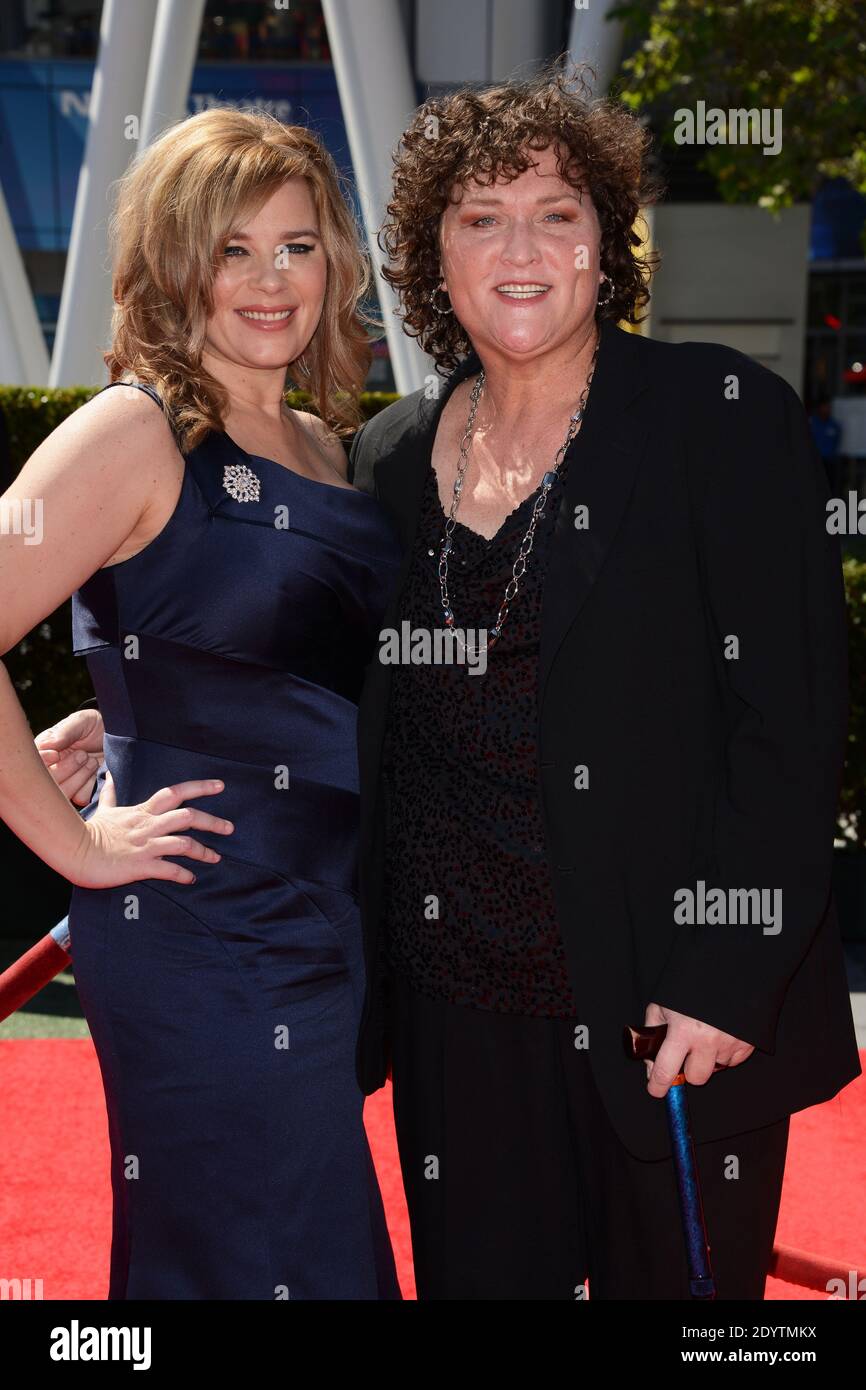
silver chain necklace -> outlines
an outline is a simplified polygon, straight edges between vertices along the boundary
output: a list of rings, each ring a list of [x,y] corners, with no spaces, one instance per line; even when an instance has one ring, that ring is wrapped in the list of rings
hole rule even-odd
[[[560,476],[560,469],[566,453],[578,431],[584,416],[589,389],[593,378],[600,341],[599,334],[592,356],[586,382],[574,412],[570,417],[566,436],[555,456],[552,469],[544,472],[538,496],[534,502],[529,525],[521,543],[494,625],[488,631],[487,650],[491,649],[499,639],[511,604],[517,595],[533,545],[536,528],[543,515],[551,488]],[[468,462],[468,456],[476,414],[485,381],[483,368],[471,392],[469,414],[466,427],[460,446],[460,455],[451,504],[439,556],[438,573],[445,626],[455,629],[455,619],[448,592],[448,561],[453,548],[453,534]]]

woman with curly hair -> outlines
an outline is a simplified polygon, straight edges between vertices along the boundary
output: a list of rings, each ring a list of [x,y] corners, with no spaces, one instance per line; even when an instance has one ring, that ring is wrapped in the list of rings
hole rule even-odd
[[[60,425],[30,458],[6,496],[41,498],[46,522],[41,547],[3,536],[4,652],[73,592],[74,647],[87,658],[106,732],[99,795],[79,817],[43,765],[4,670],[0,811],[19,836],[74,885],[68,925],[77,985],[99,1059],[108,1109],[114,1212],[109,1299],[392,1299],[401,1297],[365,1131],[354,1055],[365,974],[355,882],[358,810],[356,723],[360,686],[397,568],[397,543],[376,502],[348,484],[341,434],[352,430],[371,352],[358,306],[367,284],[365,265],[331,159],[311,133],[252,113],[212,109],[172,127],[135,160],[120,186],[114,225],[114,329],[108,359],[113,383]],[[284,400],[288,374],[311,390],[319,415],[290,410]],[[101,741],[96,728],[76,740],[82,761]],[[51,747],[53,734],[41,740],[46,764],[69,766]]]
[[[421,106],[398,151],[384,240],[408,329],[448,373],[366,423],[353,447],[353,480],[379,497],[405,544],[404,566],[361,703],[362,889],[368,984],[359,1049],[359,1078],[368,1093],[383,1083],[389,1066],[421,1299],[576,1299],[650,1299],[689,1298],[689,1282],[663,1098],[679,1072],[687,1078],[718,1298],[761,1299],[772,1249],[791,1112],[831,1097],[860,1071],[830,884],[834,817],[845,735],[845,614],[838,545],[824,529],[825,480],[798,397],[784,380],[738,351],[712,343],[658,343],[617,325],[638,322],[653,264],[640,256],[635,216],[658,197],[642,124],[612,103],[589,101],[558,75],[451,94]],[[624,1055],[626,1024],[667,1025],[665,1041],[646,1074]]]

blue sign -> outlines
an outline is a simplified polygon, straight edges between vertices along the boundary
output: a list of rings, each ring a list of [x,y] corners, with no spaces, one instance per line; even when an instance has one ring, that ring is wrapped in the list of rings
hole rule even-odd
[[[0,60],[0,180],[20,247],[24,250],[66,251],[68,245],[79,172],[83,156],[94,64],[90,61],[62,59],[46,61]],[[267,111],[286,123],[304,125],[317,133],[343,172],[351,178],[352,170],[334,71],[330,65],[199,64],[194,71],[188,105],[189,114],[217,105],[252,106]]]

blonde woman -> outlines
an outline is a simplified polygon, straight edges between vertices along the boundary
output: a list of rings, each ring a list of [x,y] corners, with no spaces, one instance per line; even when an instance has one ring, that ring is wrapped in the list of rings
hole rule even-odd
[[[74,648],[86,656],[105,725],[105,769],[90,807],[80,816],[53,780],[36,749],[5,669],[1,677],[0,812],[18,835],[75,886],[69,921],[76,980],[101,1065],[109,1118],[114,1206],[110,1299],[384,1299],[400,1298],[353,1065],[365,974],[356,893],[356,704],[397,562],[397,546],[374,499],[348,485],[341,435],[357,425],[353,404],[369,361],[358,305],[367,277],[331,160],[310,133],[258,115],[221,110],[202,113],[173,127],[139,157],[121,183],[114,225],[115,322],[108,362],[113,384],[59,426],[32,456],[6,496],[44,500],[44,543],[33,548],[12,534],[1,537],[4,652],[73,592]],[[319,416],[288,410],[284,395],[288,373],[312,392]]]

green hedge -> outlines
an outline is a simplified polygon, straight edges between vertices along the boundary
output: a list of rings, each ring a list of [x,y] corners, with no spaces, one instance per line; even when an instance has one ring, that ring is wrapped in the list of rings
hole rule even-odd
[[[6,658],[6,663],[34,732],[43,728],[93,694],[84,661],[72,659],[70,605],[68,601],[34,630]],[[839,836],[852,845],[866,850],[866,630],[866,561],[848,557],[843,565],[849,620],[850,712],[846,766],[840,803]],[[0,387],[0,398],[9,434],[13,468],[16,473],[37,446],[64,418],[96,393],[92,388],[45,389],[32,387]],[[398,398],[390,393],[365,393],[360,403],[367,419]],[[291,405],[304,405],[308,398],[297,392],[286,396]]]
[[[56,389],[27,386],[18,387],[0,386],[0,403],[7,423],[13,472],[17,473],[36,448],[65,418],[97,393],[99,389],[79,387]],[[395,393],[367,392],[361,396],[361,407],[366,419],[373,416],[399,398]],[[309,397],[303,392],[288,392],[285,400],[292,406],[309,406]]]

